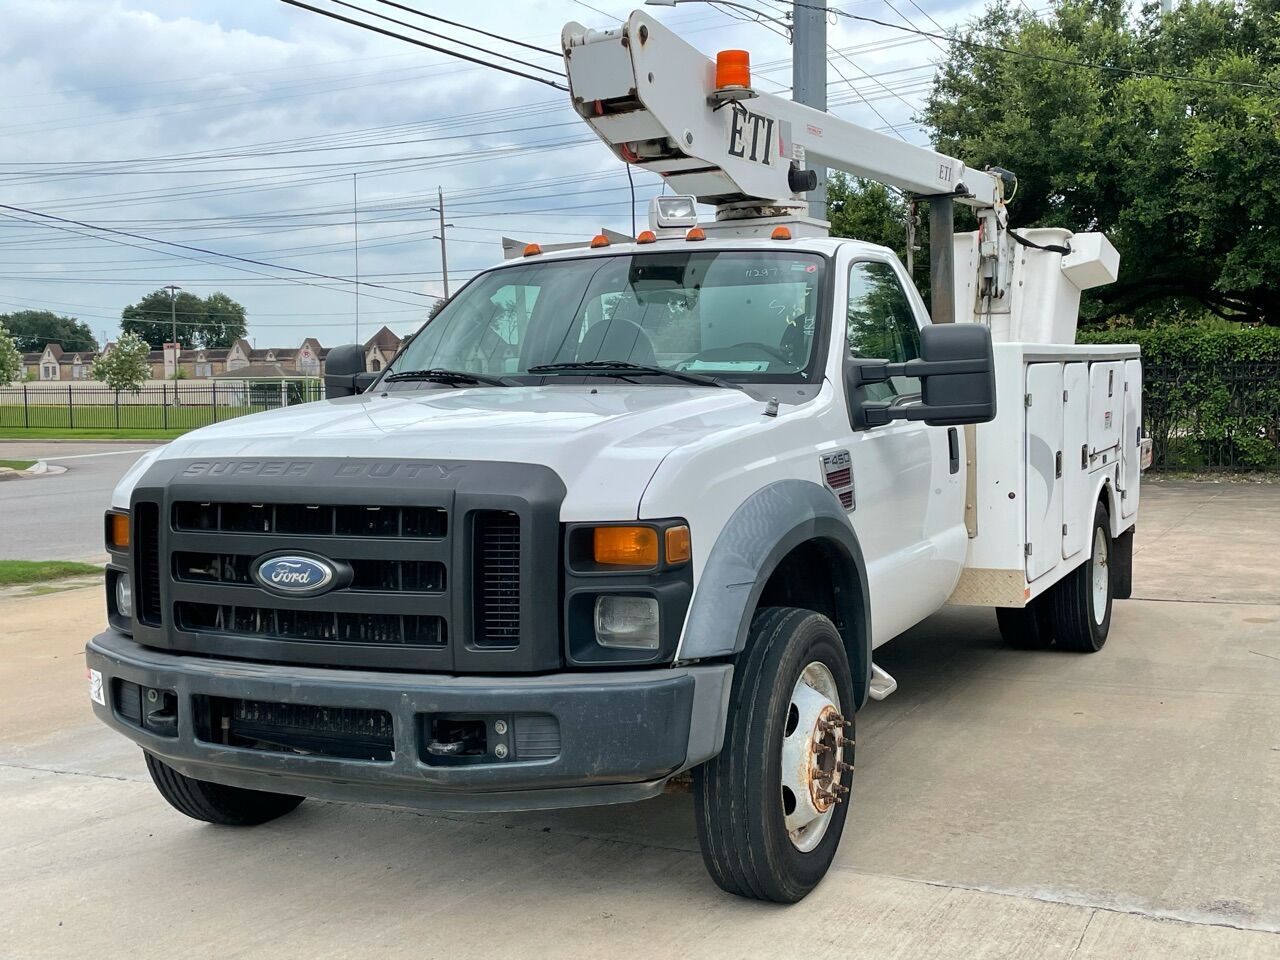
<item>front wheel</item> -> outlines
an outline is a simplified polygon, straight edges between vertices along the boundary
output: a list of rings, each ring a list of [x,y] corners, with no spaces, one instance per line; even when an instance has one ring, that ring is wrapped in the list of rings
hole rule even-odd
[[[191,778],[176,771],[149,753],[144,753],[148,771],[156,787],[167,802],[178,811],[193,819],[226,826],[255,826],[276,819],[292,811],[303,801],[304,797],[234,787]]]
[[[806,608],[766,608],[755,614],[746,649],[735,667],[723,751],[693,772],[697,832],[704,860],[714,881],[725,891],[748,898],[793,903],[807,895],[825,875],[836,852],[846,819],[853,767],[853,684],[844,643],[831,620]]]

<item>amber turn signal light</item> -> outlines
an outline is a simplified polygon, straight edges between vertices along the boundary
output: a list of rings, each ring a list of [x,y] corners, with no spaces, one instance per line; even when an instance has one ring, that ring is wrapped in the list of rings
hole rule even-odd
[[[686,233],[686,240],[691,241],[701,241],[706,239],[705,231],[699,227],[693,227]]]
[[[609,238],[603,234],[597,234],[590,242],[590,248],[599,248],[609,246],[610,242]]]
[[[542,247],[537,243],[529,243],[524,247],[523,254],[526,257],[538,255],[542,254]]]
[[[126,550],[130,545],[130,534],[129,515],[120,513],[113,513],[108,515],[108,538],[110,547],[120,550]]]
[[[636,239],[637,244],[647,244],[656,242],[656,236],[654,232],[650,230],[645,230],[640,232]]]
[[[594,528],[593,556],[596,563],[607,565],[652,567],[658,565],[659,551],[657,531],[650,527],[632,526],[607,526]]]
[[[788,228],[782,225],[778,226],[772,231],[771,238],[775,240],[788,240],[792,239],[792,234]]]
[[[666,563],[673,564],[687,562],[691,556],[691,545],[690,532],[687,525],[681,525],[668,528],[665,532]]]

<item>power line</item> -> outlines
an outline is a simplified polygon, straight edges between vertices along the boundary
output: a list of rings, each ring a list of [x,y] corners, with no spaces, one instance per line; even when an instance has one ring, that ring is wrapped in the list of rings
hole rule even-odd
[[[485,30],[409,7],[391,0],[377,0],[380,2],[403,11],[413,13],[424,18],[471,31],[504,42],[560,58],[560,52],[536,46],[517,39],[504,37]]]
[[[96,230],[115,235],[178,248],[204,254],[275,269],[281,269],[320,279],[347,284],[352,282],[350,279],[234,255],[172,241],[156,239],[139,234],[104,227],[7,204],[0,204],[0,208],[53,221],[49,226],[75,233],[80,233],[64,225],[69,224],[91,230]],[[365,282],[367,286],[425,297],[428,295]],[[103,239],[151,252],[158,252],[135,244],[110,238]],[[174,257],[190,260],[198,259],[174,253]],[[278,280],[293,280],[304,283],[293,278],[271,277]],[[259,272],[237,267],[232,267],[251,273]],[[404,304],[406,301],[392,301]],[[203,263],[208,261],[196,260]]]
[[[401,35],[372,24],[366,23],[295,0],[281,0],[283,3],[357,27],[453,57],[546,85],[556,89],[568,92],[567,86],[545,78],[484,61],[457,51],[453,51],[419,40]]]
[[[330,2],[347,9],[353,10],[430,36],[449,41],[462,46],[517,63],[523,66],[557,76],[564,77],[563,72],[526,60],[510,56],[469,42],[464,40],[424,28],[390,16],[356,6],[346,0],[328,0]],[[402,9],[410,10],[398,4],[387,4]]]

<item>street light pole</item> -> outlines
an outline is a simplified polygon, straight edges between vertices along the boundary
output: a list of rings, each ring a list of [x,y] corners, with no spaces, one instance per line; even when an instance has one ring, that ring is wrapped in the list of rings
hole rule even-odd
[[[177,383],[180,360],[180,345],[177,337],[176,320],[176,293],[182,289],[177,284],[170,284],[163,288],[170,292],[171,304],[171,340],[174,352],[174,394],[175,406],[178,400],[178,392]]]

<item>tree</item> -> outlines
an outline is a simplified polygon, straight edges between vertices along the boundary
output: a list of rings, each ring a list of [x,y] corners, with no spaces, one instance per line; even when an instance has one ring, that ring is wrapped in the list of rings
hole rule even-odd
[[[151,370],[149,360],[150,345],[135,333],[127,332],[122,334],[113,347],[93,361],[92,378],[105,382],[114,391],[129,391],[136,394],[150,376]]]
[[[122,311],[122,330],[135,333],[157,350],[173,337],[173,319],[176,312],[178,342],[185,348],[227,348],[246,333],[246,313],[244,307],[224,293],[216,292],[204,299],[183,290],[177,293],[176,303],[172,302],[168,290],[160,289],[148,294],[135,304],[131,304]]]
[[[0,386],[6,386],[22,376],[22,360],[21,355],[4,323],[0,321]]]
[[[852,238],[889,247],[906,263],[907,227],[909,204],[901,194],[878,182],[849,176],[835,171],[828,181],[828,214],[832,236]],[[920,222],[915,238],[913,278],[927,304],[929,300],[929,285],[927,217],[923,203],[917,217]]]
[[[59,315],[47,310],[22,310],[0,316],[0,321],[8,330],[20,352],[41,352],[47,344],[53,342],[59,343],[67,352],[96,353],[99,347],[87,324],[73,317]]]
[[[1280,324],[1280,101],[1273,93],[1280,78],[1280,24],[1274,0],[1241,0],[1233,4],[1188,0],[1169,15],[1150,4],[1130,18],[1125,0],[1062,0],[1042,21],[1010,2],[997,2],[952,42],[922,117],[936,131],[938,149],[977,167],[1000,165],[1019,175],[1018,192],[1009,204],[1012,223],[1104,231],[1121,252],[1121,280],[1087,294],[1084,311],[1097,321],[1128,314],[1142,318],[1193,304],[1225,318]]]

